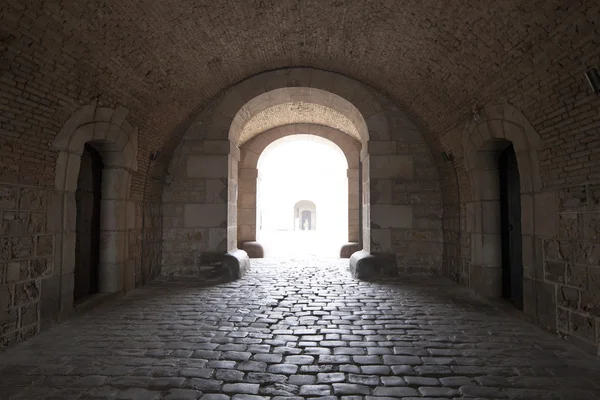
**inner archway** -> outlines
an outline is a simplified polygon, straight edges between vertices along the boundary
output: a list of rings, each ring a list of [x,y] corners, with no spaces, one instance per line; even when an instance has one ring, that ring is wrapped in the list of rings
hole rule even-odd
[[[339,257],[341,247],[347,242],[348,234],[348,164],[344,152],[332,142],[317,136],[301,134],[280,138],[267,146],[261,154],[258,162],[257,197],[257,218],[256,237],[263,247],[266,257]]]

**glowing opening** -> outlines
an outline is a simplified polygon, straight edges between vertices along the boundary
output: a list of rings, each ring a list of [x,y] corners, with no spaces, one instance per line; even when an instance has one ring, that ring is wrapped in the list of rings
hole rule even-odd
[[[266,257],[338,257],[341,246],[347,242],[348,232],[348,180],[347,175],[348,163],[342,150],[332,142],[317,136],[301,134],[282,138],[269,145],[260,156],[258,164],[257,199],[257,238],[264,248]]]

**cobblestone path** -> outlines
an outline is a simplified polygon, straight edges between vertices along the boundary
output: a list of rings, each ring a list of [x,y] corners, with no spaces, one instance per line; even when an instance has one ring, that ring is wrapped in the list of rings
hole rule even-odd
[[[406,278],[369,283],[353,280],[340,261],[295,261],[283,262],[253,260],[253,271],[240,281],[205,287],[197,283],[158,281],[57,327],[0,354],[0,399],[206,399],[318,398],[327,399],[443,399],[558,399],[575,400],[600,399],[600,359],[585,354],[557,338],[446,281],[429,278]]]

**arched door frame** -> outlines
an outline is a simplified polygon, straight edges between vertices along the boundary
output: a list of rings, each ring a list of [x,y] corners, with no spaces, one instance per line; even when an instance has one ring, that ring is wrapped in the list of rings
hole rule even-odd
[[[463,145],[465,157],[465,168],[469,178],[471,190],[471,198],[466,204],[466,229],[471,245],[469,278],[470,286],[485,295],[499,298],[502,294],[502,256],[500,210],[500,191],[498,158],[502,151],[512,144],[515,150],[520,178],[521,220],[524,276],[529,279],[534,278],[533,271],[535,265],[534,252],[535,219],[534,215],[535,199],[542,189],[539,170],[538,151],[542,145],[541,138],[522,114],[511,105],[486,107],[479,115],[478,121],[469,123],[463,138]],[[531,290],[532,285],[524,285],[524,291]],[[531,307],[531,304],[525,304],[525,308]],[[525,301],[529,298],[524,293]]]
[[[59,152],[55,177],[55,187],[62,197],[62,231],[56,237],[58,258],[61,268],[61,312],[67,312],[73,305],[76,223],[76,206],[75,195],[84,145],[89,144],[99,152],[103,161],[100,233],[99,293],[110,293],[131,289],[134,284],[134,270],[127,270],[126,263],[128,256],[128,240],[127,229],[133,225],[135,216],[129,204],[131,181],[131,172],[137,170],[137,128],[132,126],[126,119],[128,112],[124,107],[110,108],[98,107],[95,100],[92,104],[83,107],[70,117],[56,137],[52,144]]]

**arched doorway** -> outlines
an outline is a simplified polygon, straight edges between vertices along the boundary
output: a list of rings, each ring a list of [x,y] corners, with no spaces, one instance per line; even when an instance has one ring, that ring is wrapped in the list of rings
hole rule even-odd
[[[85,144],[81,159],[81,163],[75,196],[76,204],[76,231],[75,254],[74,285],[74,301],[77,302],[90,295],[98,292],[98,282],[100,247],[101,189],[103,164],[101,155],[89,144]]]
[[[312,201],[306,200],[299,200],[294,206],[294,230],[303,230],[307,231],[316,230],[317,224],[317,209],[316,205]]]
[[[263,246],[265,257],[339,257],[341,248],[348,242],[348,164],[345,153],[334,143],[317,135],[297,134],[278,139],[269,144],[261,153],[257,165],[257,178],[254,182],[257,200],[255,210],[250,209],[248,213],[256,213],[260,222],[255,233],[259,243]]]
[[[82,108],[70,117],[54,140],[52,145],[59,151],[55,180],[55,186],[61,197],[61,208],[56,212],[61,214],[62,225],[60,230],[61,256],[59,262],[61,270],[61,313],[67,313],[78,301],[77,308],[84,309],[95,300],[83,301],[86,296],[96,293],[105,294],[134,289],[135,283],[135,266],[130,262],[128,234],[135,223],[135,208],[130,207],[131,172],[137,170],[137,129],[127,121],[127,110],[121,106],[114,109],[98,107],[96,101]]]
[[[517,160],[513,145],[511,144],[499,155],[500,202],[502,257],[502,296],[511,302],[519,309],[523,309],[523,270],[521,217],[520,178]]]
[[[534,315],[536,307],[535,280],[536,242],[539,222],[534,217],[537,199],[541,189],[537,149],[541,147],[542,140],[524,117],[511,105],[487,107],[480,112],[476,122],[467,127],[463,140],[466,172],[470,181],[470,200],[466,205],[466,228],[470,242],[469,285],[479,293],[492,297],[503,297],[530,316]]]

